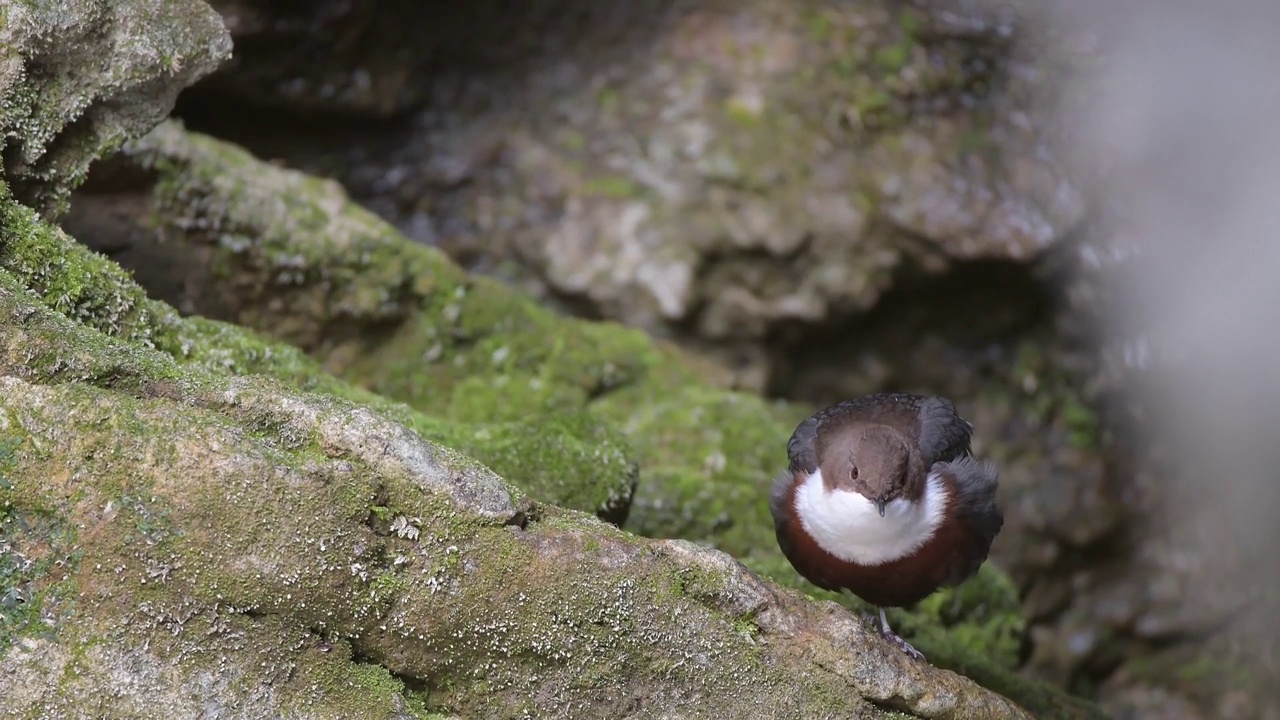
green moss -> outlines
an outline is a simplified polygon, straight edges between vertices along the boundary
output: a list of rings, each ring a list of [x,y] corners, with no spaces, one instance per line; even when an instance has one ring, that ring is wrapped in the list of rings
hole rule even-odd
[[[807,29],[810,36],[816,43],[824,43],[831,38],[833,31],[833,20],[826,12],[816,11],[808,14],[807,19]]]
[[[1095,413],[1075,396],[1064,396],[1060,408],[1061,416],[1067,428],[1069,440],[1074,446],[1084,449],[1095,448],[1099,446],[1100,438],[1099,424]]]
[[[11,427],[16,425],[16,420],[11,418],[0,418],[0,494],[12,490],[12,485],[7,478],[7,473],[11,471],[16,464],[17,453],[23,444],[25,437],[15,429],[10,431]],[[0,513],[10,508],[9,498],[2,496],[4,505],[0,505]]]
[[[49,307],[79,322],[108,334],[151,344],[163,321],[153,316],[154,306],[118,265],[99,255],[82,248],[79,252],[67,252],[74,244],[60,230],[42,223],[33,211],[14,202],[4,185],[0,183],[0,267],[14,274]]]
[[[587,145],[587,140],[585,135],[580,131],[574,128],[566,127],[560,130],[559,137],[562,147],[567,151],[571,153],[579,153],[585,150]]]
[[[833,62],[833,68],[838,75],[847,78],[851,78],[857,74],[859,70],[859,58],[851,55],[844,55],[836,58]]]
[[[588,396],[585,388],[557,382],[551,377],[555,363],[554,359],[545,364],[538,375],[517,371],[499,373],[492,376],[476,375],[463,378],[454,385],[443,413],[447,419],[464,423],[494,423],[519,421],[537,417],[546,417],[562,412],[575,412],[587,404]]]
[[[1098,448],[1103,441],[1101,425],[1094,410],[1086,403],[1084,391],[1070,373],[1055,365],[1050,358],[1049,340],[1045,338],[1029,338],[1019,345],[1013,375],[1022,379],[1024,395],[1018,398],[1019,403],[1028,407],[1037,421],[1044,426],[1060,428],[1073,446],[1082,449]]]
[[[917,37],[922,20],[917,11],[911,8],[904,8],[900,13],[898,17],[899,28],[905,37],[913,40]]]
[[[535,334],[552,330],[550,314],[535,311],[525,315],[527,335],[505,331],[520,326],[519,318],[503,317],[515,298],[504,292],[491,303],[465,302],[467,291],[447,293],[462,300],[454,329],[441,334],[462,345],[470,344],[478,354],[473,375],[461,376],[453,406],[414,398],[442,415],[481,421],[484,428],[462,423],[452,429],[391,400],[335,379],[303,352],[242,328],[202,318],[181,319],[168,307],[147,299],[141,289],[113,263],[87,250],[10,201],[0,201],[7,242],[0,250],[0,268],[12,272],[19,281],[45,289],[41,296],[48,307],[110,335],[155,345],[184,367],[224,375],[265,374],[303,390],[326,393],[371,406],[437,440],[454,441],[483,460],[492,460],[511,477],[527,478],[530,491],[549,493],[540,499],[583,509],[605,508],[609,516],[622,518],[636,476],[625,440],[607,428],[590,427],[579,419],[564,418],[546,426],[527,421],[551,403],[567,409],[580,408],[587,394],[624,382],[645,363],[644,355],[634,351],[639,333],[619,332],[626,340],[601,356],[600,348],[613,338],[583,323],[548,347],[535,345]],[[95,343],[83,333],[72,333],[53,345],[29,344],[24,362],[32,368],[49,368],[50,375],[72,371],[103,386],[150,393],[144,376],[160,376],[188,384],[194,376],[145,353],[73,350]],[[490,402],[470,402],[495,385],[492,378],[521,368],[537,369],[530,386],[525,403],[508,403],[489,393]],[[279,436],[282,428],[266,420],[258,431]],[[522,452],[539,460],[533,466],[520,460]],[[424,260],[410,269],[422,270],[432,264]],[[85,364],[67,363],[71,357],[80,357]],[[523,421],[504,426],[498,420]],[[565,379],[581,384],[576,390]]]
[[[1025,624],[1021,617],[1017,591],[1009,578],[989,563],[985,563],[974,577],[957,588],[946,588],[925,599],[910,613],[894,610],[889,612],[891,623],[900,633],[918,643],[922,651],[932,658],[937,657],[945,666],[956,668],[977,660],[1003,670],[1012,671],[1018,666],[1022,641],[1025,636]]]
[[[730,119],[736,123],[743,126],[752,126],[758,124],[761,118],[761,111],[758,109],[749,105],[738,98],[734,97],[726,101],[724,108],[725,112]]]
[[[27,523],[15,504],[13,481],[8,477],[17,466],[16,455],[25,439],[16,426],[16,419],[0,416],[4,422],[0,427],[0,652],[6,650],[16,638],[28,632],[38,620],[40,604],[31,591],[31,585],[38,573],[35,562],[17,550],[18,530]],[[0,412],[5,411],[4,405],[0,404]]]
[[[597,95],[597,103],[602,112],[606,114],[616,112],[619,106],[620,100],[619,94],[616,89],[607,87],[600,90]]]
[[[913,44],[909,42],[897,44],[877,49],[872,57],[880,69],[886,72],[897,72],[906,66],[911,56]]]
[[[597,513],[604,518],[619,522],[624,521],[637,481],[638,469],[627,439],[614,428],[581,410],[560,412],[549,416],[499,423],[464,424],[453,422],[430,423],[420,430],[425,437],[460,450],[481,461],[503,477],[520,477],[520,487],[534,498],[568,508]]]
[[[738,557],[777,552],[767,505],[767,491],[773,475],[785,464],[785,441],[801,417],[797,409],[771,405],[756,396],[722,391],[690,384],[672,391],[649,391],[643,388],[613,394],[592,404],[593,411],[620,424],[634,444],[642,467],[642,483],[635,498],[629,528],[651,537],[678,537],[708,543]]]
[[[990,143],[990,135],[988,129],[981,127],[971,127],[963,130],[957,142],[957,152],[962,155],[969,155],[984,149],[988,147]]]
[[[323,654],[310,654],[300,666],[293,684],[295,691],[286,698],[286,707],[302,715],[331,718],[354,718],[374,720],[390,717],[412,717],[421,720],[435,720],[443,717],[429,712],[424,694],[407,690],[403,681],[382,666],[354,660],[350,643],[339,640],[332,643],[329,651]]]
[[[583,194],[615,199],[624,199],[633,198],[641,195],[645,192],[629,178],[622,175],[613,174],[591,177],[583,181],[579,188]]]
[[[245,328],[196,316],[183,319],[173,332],[178,349],[175,358],[187,370],[218,375],[243,376],[261,375],[275,379],[303,391],[330,395],[373,408],[395,421],[417,428],[428,424],[424,417],[404,405],[365,389],[345,382],[326,372],[320,363],[295,347],[283,344]]]
[[[298,611],[292,621],[324,627],[327,609],[356,620],[377,618],[408,586],[390,561],[372,560],[367,589],[316,576],[326,568],[343,568],[363,551],[318,527],[314,531],[323,552],[302,554],[321,564],[267,578],[237,572],[237,558],[258,557],[257,540],[269,538],[267,547],[283,549],[300,540],[294,528],[295,517],[316,523],[342,509],[327,496],[346,491],[346,485],[329,484],[327,492],[315,492],[295,480],[315,467],[308,453],[282,452],[265,444],[257,446],[269,461],[284,463],[272,474],[278,479],[285,468],[296,468],[294,482],[262,483],[254,466],[225,465],[218,474],[220,485],[198,482],[186,488],[172,479],[200,472],[199,453],[260,442],[233,431],[227,420],[192,408],[182,408],[182,433],[173,428],[171,400],[138,400],[75,384],[57,386],[56,395],[34,403],[24,397],[24,416],[43,429],[41,442],[62,444],[56,455],[23,454],[16,475],[17,508],[29,514],[32,497],[58,497],[58,516],[75,517],[88,507],[101,514],[84,562],[66,554],[66,540],[42,546],[39,538],[52,537],[34,522],[23,522],[22,552],[4,553],[3,560],[22,559],[36,548],[48,561],[32,565],[37,580],[55,564],[65,573],[78,573],[81,580],[97,575],[88,587],[111,586],[112,592],[62,593],[86,599],[78,624],[114,607],[133,616],[128,623],[111,623],[112,645],[146,646],[153,655],[173,658],[176,666],[200,674],[227,661],[228,651],[242,657],[262,651],[261,671],[267,678],[281,662],[291,665],[292,688],[276,684],[286,706],[295,702],[322,717],[381,717],[402,708],[427,717],[421,701],[402,696],[403,684],[383,669],[333,654],[315,654],[303,661],[292,658],[300,645],[271,646],[273,633],[292,633],[274,618],[279,610]],[[212,622],[188,609],[196,597],[208,597],[208,607],[228,606],[231,616]],[[72,694],[97,662],[86,658],[76,664],[65,691]],[[266,614],[253,622],[252,634],[230,631],[246,621],[235,606]],[[34,619],[5,614],[4,638]],[[328,587],[326,602],[291,602],[291,598]],[[45,602],[48,621],[57,624],[71,615],[65,603],[51,610]],[[122,430],[103,427],[103,417],[123,418]],[[178,633],[201,638],[199,643],[170,641]],[[51,476],[66,483],[71,492],[49,484]],[[151,481],[158,476],[166,479],[163,489]],[[236,513],[236,503],[255,510]],[[249,646],[233,638],[252,637]],[[326,543],[342,551],[323,551]],[[220,643],[232,638],[233,650]],[[72,625],[81,633],[90,626]],[[66,469],[52,476],[50,468]]]
[[[68,609],[76,595],[74,583],[68,578],[68,570],[76,565],[79,553],[74,547],[75,531],[38,493],[34,493],[21,482],[23,460],[41,453],[32,447],[30,438],[0,393],[0,656],[20,638],[49,636],[55,629],[51,619],[58,608]]]
[[[892,104],[892,98],[888,93],[877,88],[871,88],[855,99],[854,105],[861,117],[865,120],[875,118],[889,109]]]
[[[593,397],[642,378],[655,359],[654,349],[643,333],[610,324],[595,324],[566,320],[495,283],[478,279],[449,291],[436,293],[424,301],[421,313],[390,338],[341,367],[343,375],[357,380],[380,392],[429,413],[441,413],[456,385],[463,382],[491,382],[500,376],[532,377],[560,388],[551,392],[581,392]],[[518,399],[531,397],[527,392],[516,390]]]
[[[739,634],[720,635],[719,622],[734,624],[734,618],[710,616],[681,591],[693,582],[708,593],[723,592],[727,578],[716,573],[675,567],[656,559],[630,536],[611,531],[582,516],[550,508],[548,516],[519,536],[495,530],[483,531],[485,555],[498,561],[485,563],[468,592],[504,601],[495,607],[458,599],[459,615],[434,632],[447,634],[455,624],[473,640],[443,658],[447,667],[483,664],[488,670],[467,681],[433,688],[430,695],[446,709],[487,708],[503,717],[513,717],[509,711],[496,709],[495,699],[525,693],[530,678],[553,674],[565,678],[568,692],[591,699],[581,712],[594,716],[611,716],[621,711],[624,700],[608,692],[624,678],[668,689],[690,687],[728,699],[752,677],[750,636]],[[515,598],[507,589],[515,571],[532,578],[547,577],[545,585],[536,582]],[[612,577],[606,568],[624,558],[638,580]],[[674,623],[654,611],[663,606],[700,620]],[[586,555],[576,549],[588,536],[606,547]],[[545,547],[552,542],[560,551],[531,553],[530,547]],[[568,634],[576,639],[567,647],[555,639]],[[757,683],[769,683],[768,670],[754,677]],[[685,648],[685,654],[671,655],[670,647]]]
[[[1229,642],[1219,637],[1206,640],[1208,647],[1184,648],[1170,648],[1163,652],[1138,655],[1131,652],[1124,653],[1123,673],[1136,681],[1159,686],[1172,684],[1193,697],[1199,695],[1211,696],[1218,688],[1231,687],[1259,697],[1274,691],[1273,680],[1264,670],[1260,670],[1238,647],[1232,648]]]

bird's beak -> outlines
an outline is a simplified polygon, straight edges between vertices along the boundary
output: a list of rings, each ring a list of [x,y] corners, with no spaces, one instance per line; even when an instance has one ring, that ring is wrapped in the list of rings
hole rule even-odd
[[[883,517],[885,516],[886,499],[882,496],[876,498],[874,502],[877,507],[880,516]]]

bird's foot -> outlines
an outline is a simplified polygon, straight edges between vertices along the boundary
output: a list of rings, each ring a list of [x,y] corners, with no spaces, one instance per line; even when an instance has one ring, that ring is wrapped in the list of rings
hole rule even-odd
[[[907,641],[892,631],[886,632],[882,631],[882,635],[896,646],[903,652],[909,656],[917,660],[925,661],[926,659],[924,655]]]
[[[880,632],[883,637],[895,645],[904,653],[916,660],[926,661],[924,654],[919,651],[908,642],[892,630],[889,625],[886,617],[883,608],[879,608]]]

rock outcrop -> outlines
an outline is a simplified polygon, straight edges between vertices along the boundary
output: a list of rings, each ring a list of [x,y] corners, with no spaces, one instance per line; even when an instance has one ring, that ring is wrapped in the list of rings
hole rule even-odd
[[[179,66],[201,73],[193,49],[113,87],[136,104],[110,132],[80,134],[96,114],[55,113],[61,98],[92,110],[99,76],[74,70],[84,55],[66,55],[66,76],[89,84],[48,94],[48,110],[19,83],[4,84],[5,182],[0,188],[0,697],[4,711],[32,717],[112,716],[537,717],[1097,717],[1096,709],[1011,674],[1020,630],[1014,592],[998,570],[902,619],[921,647],[980,681],[907,659],[845,609],[766,580],[776,551],[759,516],[775,461],[769,451],[802,410],[723,390],[681,352],[617,325],[566,320],[495,282],[468,275],[434,250],[415,245],[353,203],[336,184],[270,166],[235,148],[165,124],[92,175],[124,204],[85,227],[102,250],[132,259],[140,280],[187,313],[150,296],[116,263],[88,249],[23,202],[53,214],[90,162],[165,113]],[[112,7],[127,16],[151,10],[131,48],[202,47],[213,60],[226,50],[225,35],[209,30],[207,7],[196,2]],[[100,3],[63,3],[62,14],[4,5],[7,20],[21,16],[24,44],[5,59],[39,57],[50,29],[30,32],[32,20],[102,23],[96,40],[118,28]],[[706,543],[641,537],[620,529],[691,514]],[[25,136],[19,118],[46,118],[60,141]],[[93,68],[137,59],[124,52],[93,57]],[[77,199],[79,224],[95,209]]]
[[[1065,28],[1036,26],[1030,4],[931,0],[851,3],[836,0],[718,3],[705,0],[542,0],[494,12],[495,4],[475,3],[466,11],[392,0],[404,17],[433,18],[396,31],[357,2],[341,4],[348,24],[321,6],[312,14],[285,3],[256,3],[258,23],[245,25],[256,50],[245,66],[192,89],[180,111],[189,124],[297,168],[338,178],[356,198],[416,239],[440,247],[466,267],[512,280],[569,311],[643,326],[722,361],[737,386],[816,404],[887,388],[923,390],[950,395],[977,426],[980,450],[1000,462],[1008,525],[994,551],[998,564],[1014,578],[1034,640],[1028,667],[1053,682],[1091,693],[1131,659],[1135,674],[1170,677],[1147,667],[1153,649],[1170,642],[1195,655],[1204,629],[1231,618],[1218,607],[1187,613],[1185,559],[1147,525],[1169,484],[1117,418],[1133,383],[1104,376],[1095,346],[1098,314],[1115,315],[1116,304],[1105,292],[1108,243],[1096,243],[1099,192],[1070,169],[1062,146],[1088,124],[1055,115],[1055,102],[1076,112],[1099,97],[1089,75],[1107,67],[1107,42]],[[747,459],[776,432],[748,430],[730,419],[760,412],[733,402],[684,403],[663,395],[643,418],[623,420],[632,441],[645,446],[647,432],[676,421],[680,462],[639,447],[643,475],[629,527],[641,533],[701,538],[737,553],[755,545],[740,538],[742,486],[717,473],[689,472],[698,456],[719,467],[718,431],[739,449],[722,456]],[[364,83],[291,60],[333,36],[370,78]],[[304,111],[325,107],[323,89],[332,89],[330,109],[360,115],[327,125],[317,113],[303,127],[279,112],[249,113],[264,104]],[[410,95],[382,58],[395,53],[432,65]],[[398,118],[346,101],[382,92]],[[256,79],[281,79],[277,92]],[[238,16],[247,3],[224,2]]]
[[[290,350],[213,321],[183,320],[29,210],[5,198],[0,249],[0,464],[6,600],[0,687],[7,708],[26,714],[201,716],[220,712],[241,716],[302,712],[316,716],[405,717],[431,709],[476,716],[658,717],[673,713],[715,717],[887,717],[893,709],[924,717],[1028,717],[1019,707],[955,674],[909,661],[843,608],[770,585],[721,552],[678,540],[643,540],[592,517],[532,500],[481,465],[422,438],[411,429],[414,410],[398,410],[406,425],[342,398],[341,382],[314,377],[328,392],[305,392],[278,378],[229,372],[243,349],[260,372],[289,376],[302,361]],[[1059,698],[1064,717],[1087,712]]]
[[[4,178],[16,197],[50,214],[65,208],[66,194],[83,180],[92,159],[147,131],[168,114],[179,92],[230,56],[231,40],[218,15],[202,1],[123,0],[119,1],[52,0],[37,2],[5,2],[0,5],[0,144],[4,149]]]
[[[396,31],[366,1],[341,4],[358,22],[340,22],[323,9],[300,14],[289,3],[260,3],[242,31],[256,43],[246,66],[194,88],[190,118],[299,167],[334,175],[411,237],[440,246],[466,263],[515,277],[580,311],[679,336],[752,366],[742,380],[755,387],[787,369],[776,367],[806,337],[874,307],[894,288],[940,279],[954,267],[986,263],[1024,268],[1079,227],[1087,208],[1056,151],[1050,119],[1038,114],[1058,69],[1049,44],[1036,45],[1038,56],[1020,49],[1022,18],[999,4],[931,0],[853,4],[832,1],[715,3],[702,0],[570,2],[552,0],[501,9],[484,1],[468,11],[396,1],[394,15],[419,19]],[[234,108],[266,104],[303,111],[319,105],[345,109],[347,96],[376,93],[402,117],[392,124],[365,119],[299,134],[264,114],[247,123]],[[327,63],[301,67],[293,58],[311,47],[341,39],[343,49],[368,59],[400,54],[403,67],[430,64],[407,104],[402,77],[376,59],[354,61],[345,71],[365,74],[367,82],[333,79]],[[1011,286],[1002,313],[970,312],[967,323],[998,333],[1035,314]],[[305,27],[319,30],[304,42],[286,35]],[[243,3],[225,2],[232,18],[246,17]],[[845,372],[873,376],[872,368],[847,363]],[[278,79],[273,87],[256,83],[264,74]]]

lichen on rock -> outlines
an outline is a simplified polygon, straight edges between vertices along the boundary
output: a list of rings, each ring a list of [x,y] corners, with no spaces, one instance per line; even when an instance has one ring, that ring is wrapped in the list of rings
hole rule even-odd
[[[26,716],[242,716],[307,714],[315,717],[550,716],[649,717],[678,712],[709,717],[1028,717],[1025,709],[959,675],[907,660],[846,610],[779,587],[711,545],[722,545],[760,569],[775,551],[760,513],[772,438],[780,443],[796,409],[714,389],[680,352],[618,325],[567,320],[495,282],[470,276],[435,251],[410,244],[330,182],[273,167],[235,148],[166,124],[94,171],[92,185],[136,212],[94,214],[93,193],[79,197],[70,235],[40,218],[57,214],[91,162],[163,117],[177,90],[227,55],[226,33],[205,4],[193,2],[5,4],[0,72],[6,171],[0,187],[0,660],[2,709]],[[636,525],[701,541],[640,538],[600,519],[622,520],[645,467],[656,479]],[[1008,617],[1001,602],[982,602],[992,612],[958,638],[995,637],[1001,651]],[[1055,696],[1050,717],[1088,717],[1092,710]],[[692,508],[696,522],[672,526],[662,498]],[[590,191],[615,197],[634,188],[602,176]],[[142,283],[73,236],[127,260]],[[923,622],[955,620],[936,606]]]
[[[296,349],[232,326],[202,318],[181,319],[171,307],[150,299],[113,263],[81,247],[56,228],[43,225],[25,208],[11,202],[0,209],[4,241],[0,248],[0,264],[40,294],[45,304],[110,335],[157,348],[183,365],[239,374],[261,373],[286,381],[301,389],[328,393],[373,405],[428,436],[445,437],[481,458],[492,457],[505,469],[525,469],[522,463],[533,458],[555,460],[555,467],[529,468],[527,475],[544,500],[624,520],[636,479],[634,463],[625,439],[593,425],[563,421],[541,435],[515,425],[490,422],[443,423],[370,392],[343,383],[324,372],[319,364]],[[142,382],[119,367],[94,371],[111,376],[116,383]],[[38,374],[43,369],[30,363],[26,372]],[[28,350],[35,358],[37,345]],[[571,446],[577,454],[563,452]]]
[[[678,541],[643,540],[580,513],[530,504],[495,475],[422,440],[408,429],[333,396],[299,392],[278,381],[183,365],[162,351],[73,322],[27,292],[8,269],[0,269],[0,312],[7,341],[0,351],[0,410],[6,439],[21,436],[22,444],[6,462],[4,542],[23,557],[57,558],[13,587],[39,603],[44,633],[21,633],[0,654],[0,684],[7,707],[24,714],[165,712],[175,716],[207,713],[211,703],[235,714],[285,713],[302,708],[320,716],[424,716],[428,709],[491,717],[560,714],[569,706],[580,716],[643,717],[672,706],[707,716],[888,716],[876,706],[896,707],[919,716],[1027,717],[1017,706],[952,674],[911,664],[858,622],[794,593],[780,593],[721,553]],[[56,517],[64,531],[53,533],[36,519]]]
[[[0,144],[5,150],[4,176],[17,198],[53,215],[65,209],[66,195],[83,180],[91,161],[154,126],[170,111],[179,91],[211,71],[231,54],[231,40],[218,15],[202,1],[126,0],[102,3],[77,0],[47,0],[39,2],[7,2],[0,6]]]
[[[568,460],[586,476],[611,451],[595,438],[623,438],[642,476],[628,526],[653,536],[686,538],[730,551],[754,570],[801,586],[776,549],[765,498],[768,481],[782,460],[784,441],[803,409],[715,388],[677,351],[624,327],[562,318],[494,282],[466,275],[434,250],[410,243],[350,202],[333,186],[258,162],[239,150],[166,124],[104,168],[109,177],[146,177],[130,185],[114,183],[112,196],[95,192],[77,196],[81,209],[131,193],[138,215],[92,224],[90,209],[71,225],[93,245],[144,254],[161,231],[166,239],[167,271],[183,279],[166,298],[192,310],[248,324],[263,332],[296,341],[328,368],[408,406],[394,406],[425,437],[465,449],[509,477],[539,501],[550,498],[537,475]],[[974,655],[993,652],[992,677],[1011,680],[1005,650],[1015,617],[1008,582],[979,584],[970,590],[997,592],[986,608],[1001,608],[970,631],[960,628],[966,646],[984,637]],[[1063,717],[1086,711],[1051,693]],[[513,449],[509,432],[530,439],[528,451]],[[389,532],[396,517],[381,509],[378,524]],[[280,191],[298,194],[288,205],[269,201]],[[630,476],[625,463],[609,461],[619,478]],[[144,265],[133,265],[144,284],[153,279]],[[930,615],[916,626],[924,628],[943,615]],[[544,479],[561,482],[564,475],[557,469]],[[555,511],[537,522],[560,522]],[[288,275],[281,274],[281,258],[288,259]],[[595,487],[620,487],[613,480]]]

